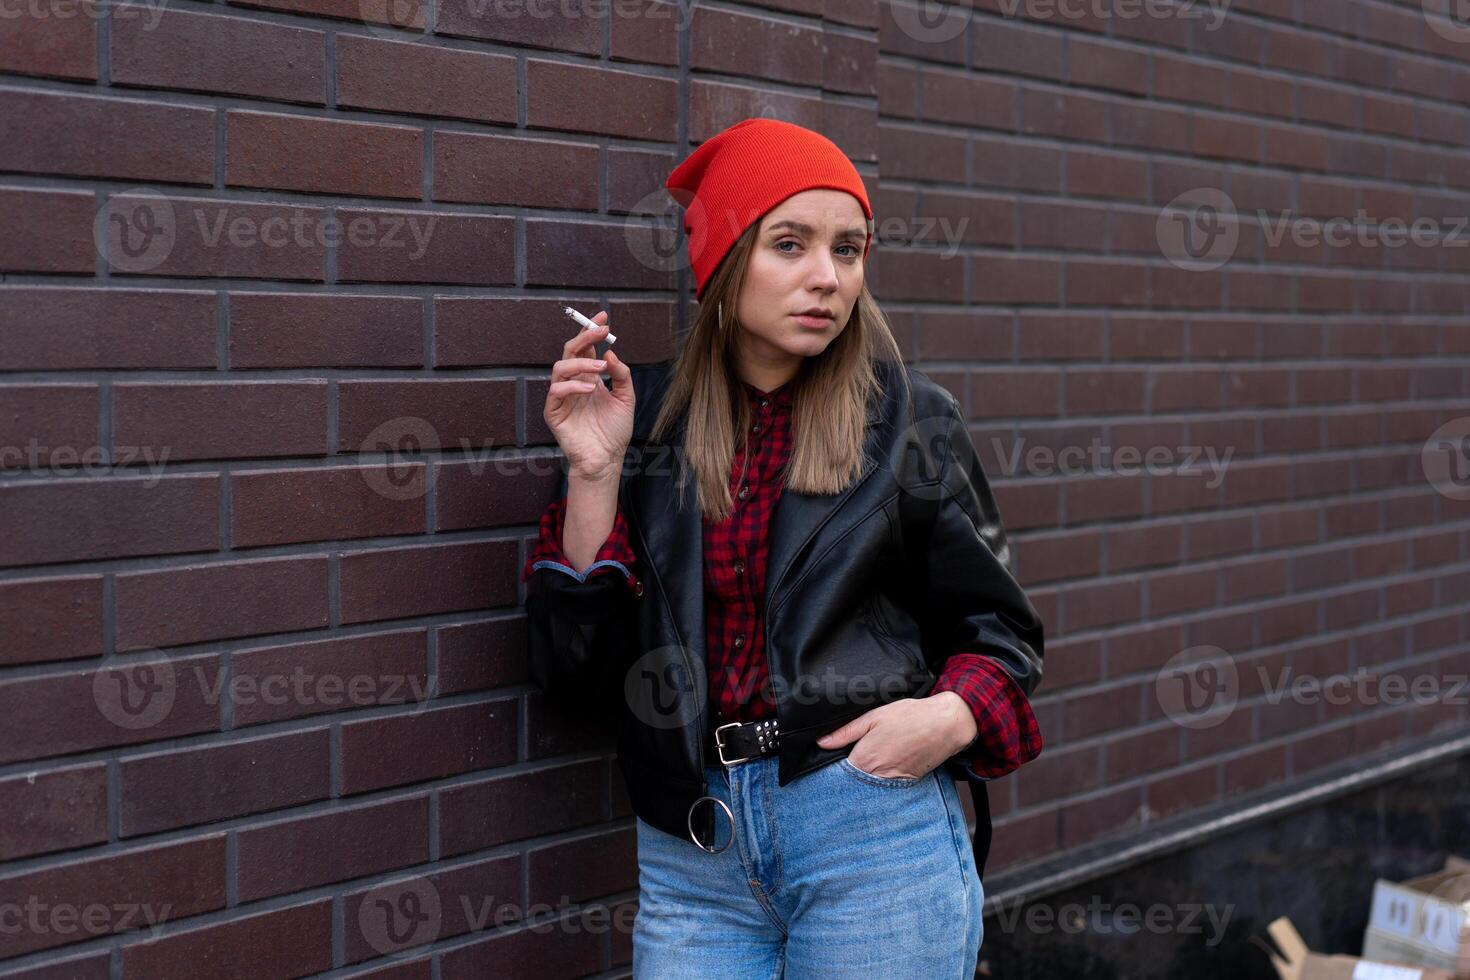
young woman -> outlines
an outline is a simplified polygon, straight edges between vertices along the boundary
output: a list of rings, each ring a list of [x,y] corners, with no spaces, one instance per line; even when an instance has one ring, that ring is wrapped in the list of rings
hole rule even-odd
[[[633,940],[635,978],[801,978],[970,978],[982,938],[983,891],[954,780],[983,784],[1038,755],[1042,740],[1027,700],[1042,676],[1043,623],[1008,570],[1005,531],[955,398],[921,373],[907,367],[864,278],[873,217],[862,178],[832,141],[799,125],[748,118],[701,144],[666,184],[683,207],[700,312],[679,357],[634,367],[594,346],[608,334],[607,312],[566,344],[554,368],[543,414],[567,460],[562,496],[543,514],[540,539],[526,565],[532,675],[548,693],[603,714],[616,727],[619,763],[636,817],[641,892]]]

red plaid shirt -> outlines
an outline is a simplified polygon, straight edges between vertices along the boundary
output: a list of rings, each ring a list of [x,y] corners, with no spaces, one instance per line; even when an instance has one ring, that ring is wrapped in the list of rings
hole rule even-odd
[[[781,472],[791,453],[791,384],[784,384],[767,393],[742,380],[754,420],[745,445],[735,451],[730,486],[735,507],[724,522],[703,521],[705,617],[711,695],[718,721],[751,721],[775,716],[775,704],[766,665],[762,606],[769,553],[768,526],[782,490]],[[966,761],[974,777],[993,780],[1038,756],[1042,747],[1041,735],[1027,698],[1012,678],[990,656],[962,651],[949,656],[930,696],[952,690],[962,697],[976,718],[978,736],[966,750]],[[540,524],[540,536],[522,572],[527,581],[538,566],[555,568],[581,579],[597,574],[622,573],[631,587],[637,587],[636,554],[632,549],[625,517],[619,508],[611,533],[587,569],[578,574],[560,547],[566,504],[564,496],[547,507]]]

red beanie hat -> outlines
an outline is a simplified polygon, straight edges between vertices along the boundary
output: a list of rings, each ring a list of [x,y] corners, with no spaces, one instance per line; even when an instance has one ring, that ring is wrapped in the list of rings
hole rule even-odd
[[[732,125],[698,146],[672,173],[664,185],[674,199],[685,208],[684,227],[688,236],[691,266],[697,282],[696,299],[701,298],[712,274],[741,234],[789,196],[808,189],[825,188],[847,192],[858,200],[868,220],[874,218],[862,178],[843,151],[822,134],[792,123],[768,118],[748,118]],[[872,234],[868,233],[862,257],[867,257]]]

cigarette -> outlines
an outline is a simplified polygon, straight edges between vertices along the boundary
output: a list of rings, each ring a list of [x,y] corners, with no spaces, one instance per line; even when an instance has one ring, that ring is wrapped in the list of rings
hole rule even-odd
[[[585,329],[591,329],[597,327],[598,325],[568,305],[564,311],[568,316],[576,321]],[[615,343],[617,338],[610,330],[606,337],[607,342],[611,344]]]

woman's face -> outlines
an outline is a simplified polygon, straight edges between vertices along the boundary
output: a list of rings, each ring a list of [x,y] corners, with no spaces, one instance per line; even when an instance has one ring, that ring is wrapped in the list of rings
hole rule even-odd
[[[736,319],[744,330],[740,336],[742,358],[760,373],[794,371],[803,358],[820,354],[844,329],[856,304],[864,279],[863,249],[866,236],[865,215],[857,199],[842,191],[813,188],[788,198],[762,218],[737,302]],[[828,316],[803,317],[808,310],[820,310]]]

